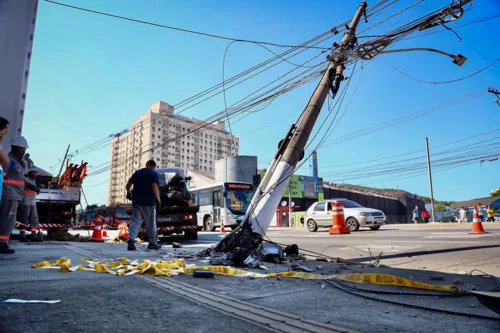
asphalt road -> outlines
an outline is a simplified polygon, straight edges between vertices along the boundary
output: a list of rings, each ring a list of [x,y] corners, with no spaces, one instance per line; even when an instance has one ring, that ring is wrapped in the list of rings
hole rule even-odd
[[[69,257],[76,265],[83,256],[93,258],[100,255],[112,258],[126,256],[132,259],[166,259],[165,255],[205,248],[216,244],[224,235],[220,233],[200,233],[198,241],[185,241],[181,235],[165,239],[163,251],[146,251],[146,244],[139,245],[136,252],[126,251],[126,244],[49,242],[33,244],[12,242],[17,254],[0,256],[0,295],[3,300],[14,298],[28,300],[62,300],[56,304],[18,304],[0,303],[0,332],[107,332],[117,330],[121,332],[246,332],[251,333],[270,332],[270,326],[260,324],[249,317],[242,319],[230,305],[222,303],[225,296],[241,302],[240,307],[263,313],[278,311],[299,318],[295,320],[296,330],[281,328],[278,332],[311,332],[305,329],[306,321],[346,328],[356,332],[497,332],[500,326],[499,316],[479,303],[474,297],[451,297],[390,295],[353,295],[318,281],[293,279],[254,279],[217,276],[213,279],[197,279],[187,275],[153,278],[160,286],[152,285],[149,280],[132,276],[121,277],[86,271],[63,273],[58,270],[30,268],[34,262]],[[381,263],[395,268],[349,266],[351,270],[386,273],[427,283],[451,284],[458,279],[464,279],[466,285],[478,286],[479,290],[491,290],[495,283],[495,279],[476,276],[460,275],[475,268],[500,276],[498,267],[500,226],[484,225],[492,233],[485,235],[469,235],[467,227],[453,226],[386,227],[378,231],[362,231],[348,235],[332,236],[325,232],[310,233],[306,231],[272,230],[267,235],[274,241],[285,244],[297,243],[301,248],[358,261],[370,262],[382,250]],[[317,273],[324,274],[341,264],[319,263],[323,268],[318,270],[318,262],[313,261],[308,263]],[[184,283],[185,296],[167,289],[169,282]],[[456,274],[442,274],[443,280],[435,282],[431,279],[436,273],[431,271],[434,266],[439,270]],[[280,315],[274,317],[273,327],[278,327],[290,319]],[[173,249],[169,245],[174,241],[183,243],[184,249]],[[221,306],[217,310],[206,302],[210,298]],[[424,270],[407,270],[411,265]],[[376,290],[401,291],[382,287]],[[334,332],[324,329],[320,332]]]
[[[327,256],[338,257],[364,263],[380,259],[380,263],[393,267],[430,270],[452,273],[469,272],[474,269],[479,269],[492,275],[500,276],[500,224],[482,223],[488,234],[474,235],[470,233],[470,224],[464,225],[451,224],[435,225],[383,226],[379,231],[361,230],[347,235],[329,235],[326,229],[312,233],[305,230],[282,229],[269,231],[267,236],[272,241],[283,244],[297,244],[304,254],[308,254],[307,250]],[[198,245],[207,246],[215,245],[222,236],[220,233],[199,233]]]

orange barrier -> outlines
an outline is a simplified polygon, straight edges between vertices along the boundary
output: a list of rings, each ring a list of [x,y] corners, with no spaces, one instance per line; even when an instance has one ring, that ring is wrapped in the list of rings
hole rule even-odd
[[[339,202],[337,202],[332,205],[332,227],[329,228],[329,234],[349,234],[350,232],[350,228],[346,226],[345,227],[344,214],[343,203]]]
[[[472,231],[468,233],[471,234],[487,234],[487,232],[485,232],[480,218],[479,217],[478,210],[476,206],[475,205],[473,212],[473,214]]]
[[[102,233],[102,237],[108,237],[107,231],[107,227],[105,223],[103,226]]]
[[[102,221],[97,221],[93,231],[92,237],[88,240],[90,241],[97,242],[104,242],[103,238],[102,237],[102,225],[103,225]]]

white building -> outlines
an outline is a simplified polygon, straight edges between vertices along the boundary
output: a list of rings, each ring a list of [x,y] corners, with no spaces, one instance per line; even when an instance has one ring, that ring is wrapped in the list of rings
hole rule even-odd
[[[174,107],[162,101],[158,101],[150,106],[149,110],[141,116],[137,121],[133,122],[131,128],[114,137],[111,144],[111,165],[109,173],[108,200],[109,204],[124,203],[126,194],[125,187],[128,180],[135,170],[143,168],[148,160],[152,159],[156,161],[158,167],[180,167],[186,171],[190,170],[211,173],[215,171],[215,161],[228,156],[234,156],[239,154],[239,138],[226,131],[224,122],[219,121],[209,124],[203,121],[174,114]]]

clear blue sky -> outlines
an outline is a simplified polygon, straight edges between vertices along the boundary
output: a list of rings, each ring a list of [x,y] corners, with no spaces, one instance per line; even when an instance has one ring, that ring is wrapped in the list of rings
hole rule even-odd
[[[221,81],[223,53],[228,42],[119,20],[57,6],[40,0],[23,133],[30,142],[32,159],[41,167],[49,170],[61,159],[68,144],[74,149],[85,146],[127,127],[155,101],[160,100],[174,104]],[[452,84],[434,85],[417,82],[404,77],[389,66],[387,61],[406,73],[423,80],[440,81],[460,78],[488,65],[500,56],[498,37],[500,22],[498,18],[456,30],[464,41],[459,41],[450,31],[401,42],[397,47],[432,47],[467,56],[470,60],[461,68],[453,65],[448,57],[420,52],[384,55],[371,63],[353,78],[344,106],[350,98],[358,81],[359,85],[345,116],[330,136],[329,140],[417,111],[489,86],[500,86],[500,63],[486,71],[469,79]],[[60,0],[65,3],[174,26],[233,37],[296,44],[325,31],[351,17],[359,4],[357,0],[271,2],[267,1],[199,1],[127,0],[89,1]],[[334,169],[325,166],[353,163],[411,152],[425,147],[424,140],[428,135],[431,147],[500,128],[500,107],[492,102],[494,95],[487,94],[482,97],[390,128],[338,144],[326,146],[319,150],[320,175],[327,180],[340,180],[334,172],[356,169],[371,164],[355,165]],[[241,137],[241,154],[257,155],[261,163],[274,154],[278,142],[303,108],[316,84],[312,83],[277,99],[270,107],[233,125],[233,133]],[[500,186],[500,161],[466,166],[434,174],[434,197],[443,200],[464,200],[488,195],[491,190]],[[226,78],[271,57],[268,52],[256,45],[237,43],[229,49],[226,64]],[[345,181],[351,183],[404,189],[422,195],[430,195],[427,176],[388,181],[401,175],[386,176]],[[228,103],[233,102],[291,69],[292,65],[285,64],[228,92]],[[88,203],[107,203],[107,172],[85,180]],[[500,3],[494,0],[474,1],[474,6],[454,26],[499,13]],[[388,31],[394,23],[426,7],[436,9],[450,1],[425,0],[422,4],[366,33],[376,34]],[[224,108],[222,96],[188,110],[185,114],[202,120]],[[77,161],[84,159],[92,166],[109,161],[109,146],[94,152],[76,157]],[[360,27],[361,30],[403,9],[410,1],[402,1]],[[299,64],[318,52],[311,49],[293,60]],[[476,140],[500,137],[500,131]],[[307,163],[298,173],[310,174]],[[325,119],[325,111],[317,125]],[[498,145],[489,149],[498,152]],[[272,48],[276,53],[284,49]],[[322,45],[331,46],[331,40]]]

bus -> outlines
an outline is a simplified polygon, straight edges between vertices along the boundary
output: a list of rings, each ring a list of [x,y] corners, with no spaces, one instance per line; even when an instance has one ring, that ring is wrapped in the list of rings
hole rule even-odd
[[[225,182],[205,186],[195,187],[189,189],[192,195],[193,204],[200,206],[197,216],[199,229],[207,231],[215,231],[217,227],[221,227],[221,222],[224,221],[224,226],[229,227],[234,230],[241,222],[249,206],[254,194],[254,188],[252,184],[236,182]]]
[[[93,220],[99,216],[103,216],[108,227],[113,229],[117,228],[122,222],[126,222],[127,226],[130,224],[131,216],[130,212],[132,208],[131,204],[116,204],[113,205],[91,209],[89,209],[82,211],[77,214],[77,219],[76,223],[79,225],[85,225],[90,224]]]

